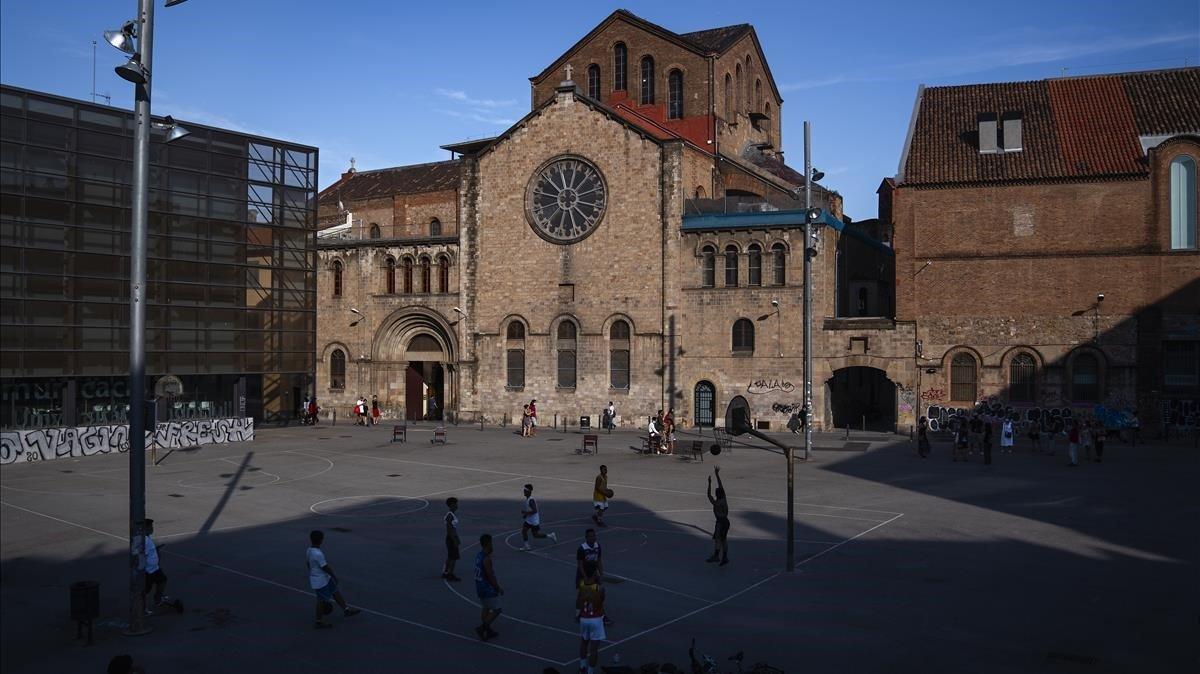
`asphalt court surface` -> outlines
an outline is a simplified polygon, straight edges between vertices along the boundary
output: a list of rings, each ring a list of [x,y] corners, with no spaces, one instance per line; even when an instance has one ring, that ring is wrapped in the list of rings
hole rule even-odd
[[[540,671],[547,666],[573,672],[579,647],[574,614],[574,550],[591,524],[591,488],[599,463],[606,463],[616,495],[599,538],[604,547],[611,625],[601,663],[686,662],[689,639],[722,660],[735,650],[788,671],[858,668],[917,671],[970,667],[986,671],[1146,671],[1198,660],[1186,637],[1197,625],[1195,579],[1196,539],[1178,534],[1199,513],[1186,481],[1198,477],[1195,455],[1173,447],[1110,450],[1108,463],[1067,470],[1053,456],[999,455],[995,465],[951,463],[945,451],[924,462],[914,457],[906,438],[867,437],[865,452],[825,452],[796,467],[795,570],[786,573],[784,458],[747,446],[700,463],[676,457],[637,455],[635,433],[601,434],[599,456],[578,456],[579,434],[546,432],[527,440],[507,430],[450,427],[448,445],[430,445],[431,427],[410,428],[409,443],[391,443],[389,426],[261,429],[255,442],[174,453],[148,471],[147,500],[173,596],[184,599],[185,613],[151,616],[152,635],[132,639],[119,633],[126,611],[127,457],[123,455],[8,466],[0,472],[4,671],[100,671],[114,653],[130,652],[151,671]],[[365,612],[315,633],[303,559],[309,529],[326,531],[325,551],[348,600]],[[483,644],[471,632],[480,616],[470,576],[479,533],[495,536],[495,569],[506,591],[498,638]],[[713,518],[704,490],[714,465],[720,464],[731,504],[730,565],[708,564]],[[68,585],[82,579],[101,582],[102,609],[94,647],[81,647],[68,616]],[[441,580],[443,499],[458,496],[464,550],[456,584]],[[558,532],[558,541],[536,540],[532,553],[519,551],[521,487],[533,482],[546,530]]]

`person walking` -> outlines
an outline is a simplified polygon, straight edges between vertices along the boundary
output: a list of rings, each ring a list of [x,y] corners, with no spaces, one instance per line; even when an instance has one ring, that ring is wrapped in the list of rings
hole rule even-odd
[[[437,394],[431,392],[428,397],[427,402],[427,415],[430,420],[439,420]]]
[[[581,674],[595,674],[598,660],[599,642],[606,639],[605,626],[605,591],[601,583],[597,564],[587,563],[584,567],[585,579],[578,585],[576,605],[580,618],[580,663],[579,670]]]
[[[319,419],[319,407],[317,401],[317,397],[313,396],[309,401],[308,410],[310,421],[311,426],[317,426]]]
[[[727,538],[730,527],[729,514],[729,508],[725,491],[720,476],[720,466],[714,468],[714,474],[717,480],[717,486],[714,497],[712,486],[712,477],[708,477],[708,486],[706,495],[712,507],[715,518],[714,532],[712,536],[714,541],[714,553],[705,561],[710,563],[719,562],[720,567],[729,563]]]
[[[528,406],[530,419],[529,434],[531,437],[536,436],[538,422],[536,405],[537,399],[532,399]]]
[[[1068,465],[1072,467],[1078,466],[1078,454],[1080,438],[1080,427],[1079,423],[1076,419],[1072,424],[1067,434],[1068,444],[1068,455],[1069,461]]]
[[[525,404],[523,407],[521,423],[521,433],[522,437],[530,437],[531,435],[532,419],[529,410],[529,405]]]
[[[981,445],[984,461],[984,465],[991,465],[992,461],[992,452],[993,426],[991,422],[986,420],[982,422]]]
[[[460,557],[460,540],[458,532],[459,520],[456,514],[458,507],[458,498],[450,497],[445,500],[448,511],[444,517],[446,557],[441,578],[455,583],[461,580],[454,572],[456,564]]]
[[[1015,437],[1013,422],[1009,419],[1004,419],[1001,424],[1000,441],[1000,445],[1003,452],[1011,454],[1013,450]]]
[[[548,538],[557,543],[557,536],[556,532],[544,533],[540,531],[540,513],[537,502],[532,496],[533,488],[532,484],[524,484],[524,491],[525,498],[521,512],[523,519],[522,527],[523,551],[531,551],[529,536],[531,532],[535,539],[543,539]]]
[[[498,618],[502,611],[501,601],[504,591],[496,577],[492,560],[493,548],[492,535],[484,534],[479,538],[481,550],[476,556],[474,567],[474,576],[477,597],[479,598],[481,609],[481,624],[475,628],[475,632],[484,642],[500,635],[491,628],[491,624]]]
[[[615,406],[612,400],[610,401],[604,412],[604,422],[605,420],[604,428],[611,431],[615,426]]]
[[[666,454],[673,455],[676,441],[675,431],[674,408],[669,408],[668,412],[663,418],[663,432],[666,449]]]
[[[927,458],[930,452],[930,441],[928,435],[928,422],[927,417],[923,416],[919,418],[917,434],[917,445],[918,453],[921,458]]]
[[[613,493],[608,487],[607,481],[608,477],[608,470],[606,465],[599,466],[599,473],[595,479],[593,493],[594,514],[592,515],[592,519],[595,524],[600,527],[606,527],[603,518],[609,506],[609,499]]]
[[[314,627],[320,629],[331,628],[332,624],[325,621],[324,616],[332,611],[332,602],[336,602],[342,609],[344,617],[350,617],[359,613],[360,609],[349,606],[339,590],[337,577],[321,549],[324,539],[324,532],[314,529],[310,534],[310,545],[306,554],[310,584],[317,598],[315,613],[316,619]]]
[[[377,395],[373,395],[371,403],[371,425],[374,426],[379,424],[381,416],[381,411]]]

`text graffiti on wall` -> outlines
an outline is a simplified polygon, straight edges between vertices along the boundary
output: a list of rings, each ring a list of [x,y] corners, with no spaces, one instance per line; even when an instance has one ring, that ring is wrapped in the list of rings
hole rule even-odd
[[[16,431],[0,433],[0,464],[80,457],[129,451],[128,425],[110,425]],[[254,423],[252,418],[167,422],[158,424],[153,432],[147,431],[146,436],[147,447],[153,441],[160,448],[176,449],[207,444],[221,444],[231,442],[250,441],[254,440]]]
[[[944,389],[936,388],[930,388],[921,392],[921,400],[928,402],[934,402],[943,400],[946,396]]]
[[[803,402],[795,402],[790,404],[776,403],[772,405],[772,411],[790,415],[803,409]]]
[[[787,393],[792,392],[795,388],[791,382],[781,379],[758,379],[751,382],[747,388],[747,392],[751,394],[758,395],[770,393],[774,391],[781,391]]]
[[[914,410],[915,400],[915,391],[912,387],[901,384],[897,384],[898,404],[898,409],[901,414],[912,414]]]

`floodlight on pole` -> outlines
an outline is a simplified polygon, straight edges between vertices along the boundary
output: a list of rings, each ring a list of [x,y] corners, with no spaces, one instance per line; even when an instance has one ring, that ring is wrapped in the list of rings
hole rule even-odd
[[[825,177],[824,173],[814,168],[811,171],[811,180],[815,182],[819,181]]]
[[[153,122],[154,128],[167,131],[164,143],[170,143],[191,134],[190,130],[175,121],[172,116],[167,115],[162,122]]]
[[[119,77],[136,85],[144,85],[148,82],[150,74],[148,69],[142,64],[139,54],[134,54],[126,63],[116,67],[114,70]]]
[[[131,20],[124,23],[120,29],[104,31],[103,35],[106,41],[115,48],[127,54],[133,55],[136,51],[136,45],[135,43],[137,35],[136,22]]]

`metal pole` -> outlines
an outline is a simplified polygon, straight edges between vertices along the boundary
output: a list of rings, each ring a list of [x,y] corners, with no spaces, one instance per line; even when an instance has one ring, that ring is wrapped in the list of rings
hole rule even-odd
[[[129,466],[130,470],[130,543],[129,624],[126,634],[139,635],[151,632],[145,616],[144,573],[145,463],[145,309],[149,168],[151,124],[151,78],[153,63],[153,0],[139,0],[137,45],[146,79],[144,84],[135,86],[135,114],[132,209],[131,217],[130,382]]]

